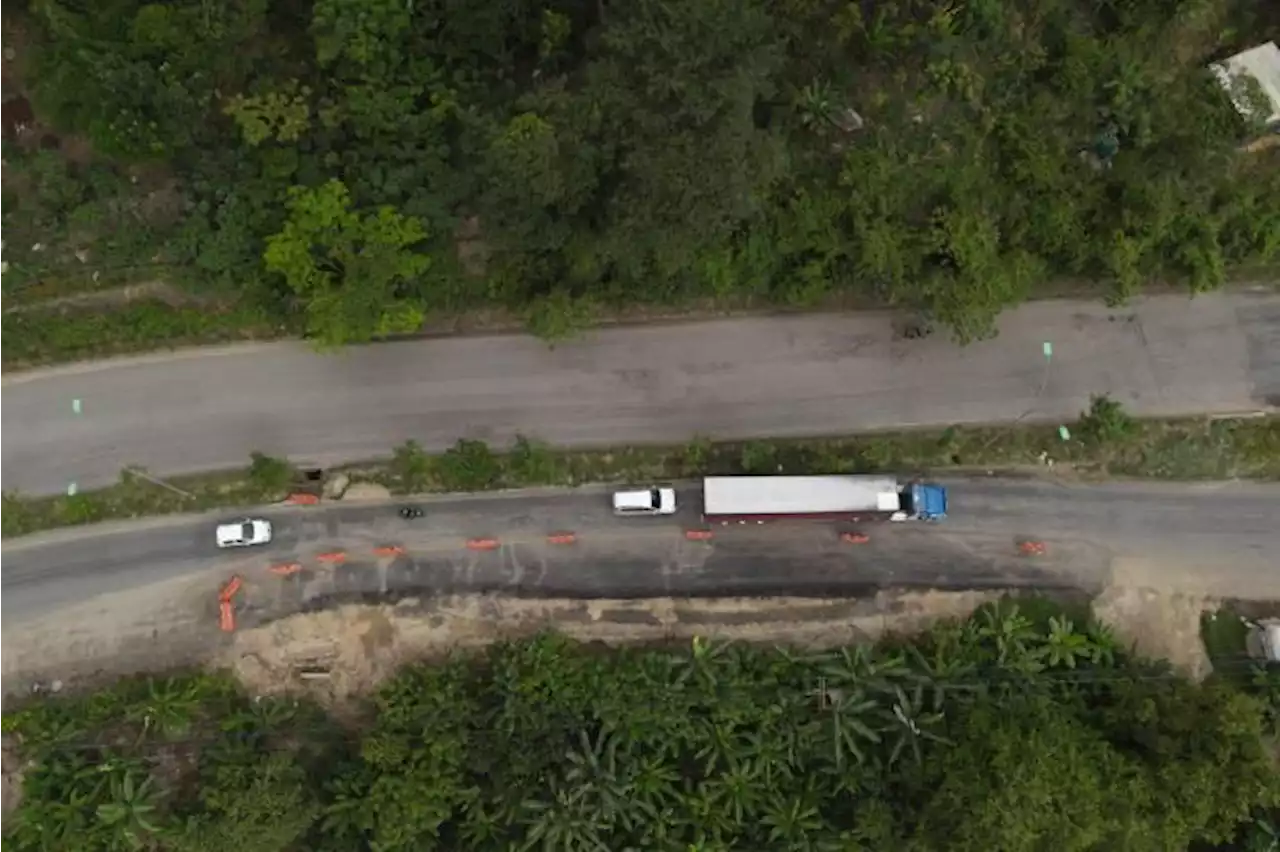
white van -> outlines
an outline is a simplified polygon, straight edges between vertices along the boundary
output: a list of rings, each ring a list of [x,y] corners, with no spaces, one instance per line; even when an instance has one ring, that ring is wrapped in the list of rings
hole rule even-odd
[[[614,514],[620,516],[643,515],[667,515],[674,514],[676,510],[675,490],[671,488],[655,488],[614,492],[613,505]]]

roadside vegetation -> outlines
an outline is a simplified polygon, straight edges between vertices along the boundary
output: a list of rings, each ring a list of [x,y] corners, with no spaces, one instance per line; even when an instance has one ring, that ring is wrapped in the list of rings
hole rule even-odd
[[[481,311],[522,318],[544,336],[567,335],[597,316],[640,306],[679,310],[694,303],[814,306],[837,298],[928,311],[963,340],[987,333],[999,311],[1074,280],[1111,299],[1125,299],[1153,280],[1182,280],[1196,293],[1222,286],[1232,267],[1273,262],[1280,243],[1280,151],[1238,152],[1253,133],[1204,66],[1278,35],[1280,14],[1267,0],[1152,0],[1106,5],[1072,0],[953,4],[916,0],[865,5],[806,0],[489,3],[382,0],[175,2],[45,0],[4,11],[6,61],[3,358],[11,366],[162,345],[302,331],[323,347],[416,330],[433,319]],[[134,304],[120,286],[164,283],[175,297]],[[105,298],[91,307],[50,301],[88,294]]]
[[[605,648],[545,635],[438,662],[410,665],[338,723],[304,700],[247,696],[223,675],[197,674],[126,680],[95,694],[33,700],[3,721],[22,764],[22,803],[4,820],[4,845],[15,850],[342,850],[643,850],[679,852],[739,849],[989,852],[1265,849],[1280,816],[1280,773],[1275,772],[1278,674],[1237,658],[1232,669],[1196,685],[1159,662],[1135,658],[1090,617],[1036,598],[986,604],[964,622],[941,622],[917,637],[815,652],[694,641],[691,648]]]
[[[428,453],[412,440],[396,448],[389,459],[352,465],[329,474],[381,485],[397,495],[542,486],[571,486],[603,482],[650,483],[718,474],[890,473],[900,475],[988,472],[1094,478],[1139,477],[1180,480],[1241,478],[1280,481],[1280,418],[1139,420],[1107,397],[1098,397],[1064,435],[1057,426],[960,427],[838,438],[725,442],[697,439],[683,446],[629,447],[601,450],[560,450],[521,436],[509,450],[497,451],[481,441],[462,439],[444,453]],[[3,500],[3,536],[12,537],[64,526],[152,515],[265,504],[285,499],[292,492],[316,492],[320,484],[308,482],[284,460],[255,453],[248,469],[169,479],[167,488],[132,470],[124,470],[119,485],[69,496],[37,498],[5,493]]]

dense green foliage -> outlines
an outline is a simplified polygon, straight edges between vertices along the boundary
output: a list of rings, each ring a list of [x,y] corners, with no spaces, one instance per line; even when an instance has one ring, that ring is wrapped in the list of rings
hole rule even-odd
[[[1106,630],[1072,620],[1045,602],[984,606],[969,621],[938,625],[916,640],[806,654],[695,641],[689,653],[646,649],[608,651],[549,636],[494,648],[482,657],[409,667],[373,697],[364,729],[346,739],[309,707],[275,699],[247,700],[220,680],[203,676],[132,682],[84,699],[43,702],[5,719],[28,758],[22,805],[5,823],[5,846],[12,849],[337,850],[731,850],[1146,850],[1166,852],[1266,835],[1266,810],[1280,804],[1280,779],[1271,753],[1276,732],[1264,698],[1237,687],[1232,677],[1194,686],[1159,665],[1127,658]]]
[[[521,0],[352,0],[195,2],[31,0],[21,20],[23,80],[39,121],[63,136],[63,155],[22,145],[5,155],[6,294],[12,298],[156,277],[189,285],[199,296],[268,310],[290,328],[299,315],[320,344],[337,344],[410,329],[434,313],[495,306],[526,315],[534,328],[553,337],[579,327],[595,308],[716,297],[801,305],[840,295],[930,310],[964,337],[986,333],[994,314],[1034,293],[1049,276],[1111,280],[1122,297],[1155,275],[1184,275],[1196,291],[1219,286],[1229,265],[1267,260],[1280,248],[1280,175],[1275,153],[1238,154],[1251,131],[1204,69],[1207,62],[1277,35],[1274,6],[1261,0],[1019,0],[1015,2],[740,0],[528,3]]]

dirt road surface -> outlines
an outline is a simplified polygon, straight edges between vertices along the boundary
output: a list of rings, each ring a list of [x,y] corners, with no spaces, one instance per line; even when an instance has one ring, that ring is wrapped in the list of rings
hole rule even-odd
[[[114,482],[124,465],[141,465],[160,475],[242,465],[254,449],[320,465],[381,456],[411,437],[429,449],[442,449],[463,436],[504,444],[518,432],[563,446],[595,446],[634,442],[682,442],[699,433],[722,439],[842,434],[895,427],[1016,420],[1054,421],[1075,418],[1093,394],[1110,393],[1137,415],[1167,415],[1271,410],[1280,400],[1280,295],[1261,292],[1149,298],[1114,311],[1094,302],[1033,302],[1001,317],[998,337],[962,348],[941,337],[910,341],[895,339],[889,314],[783,316],[607,329],[553,347],[523,335],[430,339],[361,347],[318,355],[297,342],[202,349],[8,375],[3,378],[4,488],[32,493],[57,493],[75,481],[81,490]]]

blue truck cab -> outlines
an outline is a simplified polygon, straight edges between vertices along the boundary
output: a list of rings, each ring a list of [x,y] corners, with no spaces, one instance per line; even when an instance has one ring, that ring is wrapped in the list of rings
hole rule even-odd
[[[948,505],[947,489],[942,485],[916,482],[907,487],[905,496],[909,496],[909,506],[903,506],[909,517],[916,520],[935,521],[940,521],[946,518]]]

